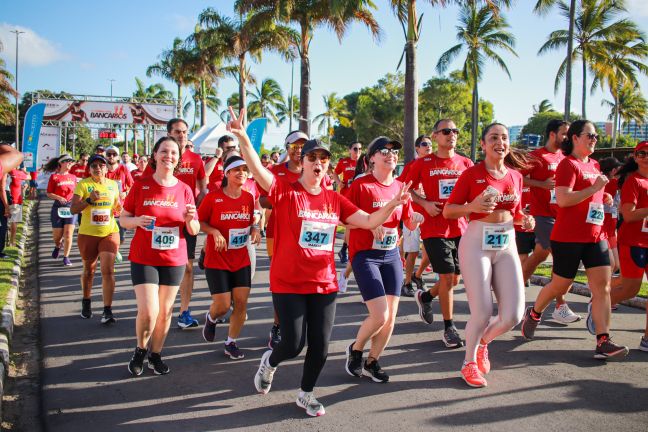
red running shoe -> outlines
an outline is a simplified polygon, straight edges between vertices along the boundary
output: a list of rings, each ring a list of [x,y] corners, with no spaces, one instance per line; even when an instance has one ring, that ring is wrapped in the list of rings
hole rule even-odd
[[[469,386],[477,388],[485,387],[487,386],[487,382],[480,372],[478,368],[477,363],[473,362],[469,362],[463,366],[461,370],[461,374],[463,379]]]
[[[491,368],[489,358],[488,350],[487,345],[483,345],[479,344],[477,352],[477,364],[480,372],[485,375],[489,373]]]

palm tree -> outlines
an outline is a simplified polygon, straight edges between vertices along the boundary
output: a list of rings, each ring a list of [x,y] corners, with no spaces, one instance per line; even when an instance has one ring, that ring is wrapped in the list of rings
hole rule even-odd
[[[464,80],[472,85],[472,119],[471,158],[475,160],[478,131],[479,111],[478,84],[482,77],[485,60],[492,60],[511,78],[510,73],[504,61],[494,49],[501,49],[517,56],[514,49],[515,39],[513,35],[506,30],[510,27],[501,14],[495,14],[489,6],[479,7],[474,3],[464,5],[460,10],[459,24],[456,37],[460,43],[454,46],[442,54],[436,66],[438,73],[444,73],[453,61],[465,48],[467,52],[463,67],[462,74]]]
[[[628,19],[614,20],[618,14],[626,11],[622,4],[614,0],[581,0],[576,9],[574,40],[576,44],[572,51],[571,62],[580,59],[582,64],[582,117],[587,118],[586,112],[587,80],[588,70],[592,71],[592,64],[599,62],[604,62],[606,47],[615,35],[633,34],[638,31],[637,26]],[[550,34],[547,41],[540,49],[538,54],[542,54],[551,50],[560,49],[567,45],[569,36],[566,30],[557,30]],[[555,81],[556,92],[563,76],[568,62],[566,58],[560,66]],[[569,16],[570,11],[565,4],[559,4],[565,18]]]
[[[15,124],[15,112],[10,100],[10,97],[17,97],[17,92],[13,87],[11,81],[13,80],[13,76],[6,68],[6,64],[4,60],[0,58],[0,124],[10,125],[11,124]],[[3,48],[2,42],[0,40],[0,52],[2,52]]]
[[[258,112],[260,117],[265,117],[279,125],[280,123],[276,112],[284,102],[281,89],[278,83],[274,79],[269,78],[262,80],[261,84],[248,93],[251,100],[249,106],[250,110]]]
[[[376,8],[371,0],[238,0],[234,3],[236,9],[242,12],[254,10],[262,10],[261,14],[286,23],[295,23],[299,28],[299,34],[297,48],[301,63],[300,104],[300,129],[310,135],[310,61],[309,50],[314,34],[314,29],[320,26],[327,26],[334,30],[340,41],[352,23],[357,22],[365,25],[377,40],[380,35],[380,28],[371,11]]]
[[[192,129],[198,128],[196,122],[199,114],[201,114],[203,96],[202,98],[202,87],[199,82],[191,88],[191,98],[184,104],[183,115],[185,118],[193,107],[193,120]],[[204,97],[206,109],[211,111],[217,113],[223,103],[218,96],[216,87],[213,85],[205,88],[205,97]]]
[[[299,99],[296,95],[292,95],[292,105],[290,102],[290,96],[287,97],[277,109],[276,113],[278,120],[279,124],[283,124],[287,120],[289,120],[289,132],[292,128],[291,114],[292,116],[292,120],[298,121],[299,117]]]
[[[533,113],[536,114],[548,112],[555,112],[555,111],[550,101],[546,99],[543,99],[538,106],[534,105],[533,106]]]
[[[290,45],[294,45],[297,36],[296,32],[288,27],[276,24],[267,8],[253,9],[248,13],[240,12],[239,19],[234,19],[220,15],[214,8],[207,8],[199,15],[199,22],[205,32],[210,35],[214,47],[221,52],[224,57],[236,60],[238,64],[238,75],[240,108],[246,108],[247,84],[250,78],[250,68],[247,64],[247,55],[251,56],[253,60],[260,61],[262,51],[272,51],[282,54],[286,59],[291,57]],[[243,122],[248,121],[245,116]]]
[[[313,118],[314,122],[318,124],[318,130],[321,134],[325,127],[329,145],[331,144],[331,140],[333,129],[332,125],[335,121],[342,126],[347,127],[351,126],[351,114],[347,108],[347,104],[345,99],[338,98],[335,92],[322,96],[326,111]]]
[[[616,101],[603,100],[600,105],[609,107],[611,111],[607,119],[620,123],[623,119],[624,125],[628,125],[633,119],[637,125],[644,124],[648,118],[648,101],[642,95],[638,89],[631,85],[625,85],[620,90]],[[615,124],[615,129],[619,131],[621,124]]]
[[[148,99],[161,99],[159,100],[173,99],[173,94],[169,90],[165,89],[163,84],[160,83],[152,84],[146,87],[142,80],[135,76],[136,86],[136,90],[133,94],[133,98]]]
[[[146,72],[147,78],[155,75],[164,78],[173,82],[177,85],[177,114],[180,118],[182,110],[182,88],[191,81],[187,73],[186,66],[186,61],[189,55],[188,51],[183,48],[183,42],[180,38],[176,38],[173,43],[173,47],[169,50],[164,50],[159,57],[159,62],[148,67]]]

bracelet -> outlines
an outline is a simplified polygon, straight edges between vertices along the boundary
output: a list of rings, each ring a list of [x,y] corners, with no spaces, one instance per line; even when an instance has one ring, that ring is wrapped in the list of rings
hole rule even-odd
[[[89,197],[87,198],[86,198],[85,202],[90,205],[92,205],[90,206],[94,205],[94,203]]]
[[[252,227],[250,228],[253,228],[259,230],[260,228],[258,224],[254,224],[250,226]]]

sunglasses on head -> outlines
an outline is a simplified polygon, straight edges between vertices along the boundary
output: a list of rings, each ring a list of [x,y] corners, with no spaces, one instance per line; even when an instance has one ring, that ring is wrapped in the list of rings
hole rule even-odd
[[[636,151],[634,154],[636,158],[642,159],[648,156],[648,152],[641,150],[640,151]]]
[[[303,144],[289,144],[288,143],[287,148],[292,151],[299,150],[301,151],[303,148]]]
[[[321,154],[319,155],[315,153],[309,153],[304,157],[310,162],[314,162],[318,159],[322,162],[326,162],[330,160],[330,156],[326,154]]]
[[[453,133],[457,135],[459,134],[459,129],[455,128],[444,128],[437,130],[437,132],[441,132],[444,135],[451,135],[449,134]]]
[[[588,139],[593,140],[598,140],[599,136],[598,134],[594,133],[582,133],[578,135],[581,136],[583,136],[584,135],[588,137]]]
[[[383,156],[387,156],[390,154],[397,156],[399,155],[399,150],[397,149],[393,149],[383,148],[377,151]]]

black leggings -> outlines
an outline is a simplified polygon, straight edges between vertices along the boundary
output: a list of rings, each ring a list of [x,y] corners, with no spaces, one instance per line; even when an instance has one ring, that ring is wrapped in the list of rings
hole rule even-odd
[[[299,355],[307,340],[308,344],[303,370],[301,385],[301,391],[312,392],[319,375],[326,361],[329,343],[335,317],[337,291],[329,294],[288,294],[272,293],[273,303],[281,324],[281,341],[273,351],[269,359],[270,366],[275,367],[285,360],[293,358]]]

